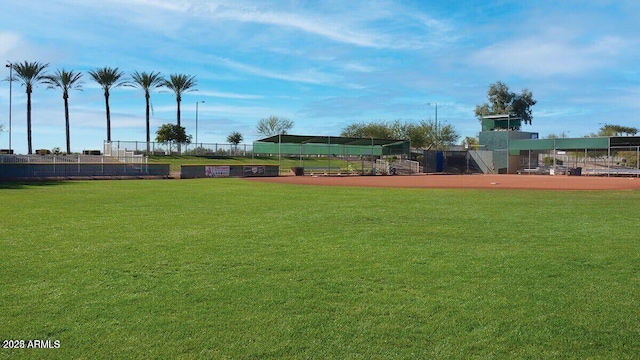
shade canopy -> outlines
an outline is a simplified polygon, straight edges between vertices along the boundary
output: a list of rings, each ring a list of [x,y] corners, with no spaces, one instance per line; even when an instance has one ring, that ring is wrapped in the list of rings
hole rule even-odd
[[[305,154],[332,155],[338,154],[345,155],[393,155],[408,154],[410,150],[410,141],[401,139],[358,138],[333,136],[316,136],[294,135],[283,134],[285,135],[276,135],[261,139],[254,142],[254,152],[259,153]]]

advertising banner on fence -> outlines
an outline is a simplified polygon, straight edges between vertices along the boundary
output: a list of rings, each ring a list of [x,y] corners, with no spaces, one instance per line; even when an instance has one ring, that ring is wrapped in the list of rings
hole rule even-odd
[[[265,176],[265,167],[263,166],[243,166],[243,177],[260,176]]]
[[[205,176],[210,177],[229,177],[230,173],[230,166],[205,166]]]

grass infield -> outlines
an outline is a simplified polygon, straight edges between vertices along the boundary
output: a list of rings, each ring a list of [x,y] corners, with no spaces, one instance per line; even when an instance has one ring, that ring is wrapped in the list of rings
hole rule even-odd
[[[0,358],[364,358],[636,358],[640,351],[640,258],[637,215],[640,205],[640,191],[559,192],[315,187],[250,182],[237,179],[202,179],[198,180],[104,181],[16,184],[0,183],[0,257],[0,340],[59,340],[58,349],[0,349]]]

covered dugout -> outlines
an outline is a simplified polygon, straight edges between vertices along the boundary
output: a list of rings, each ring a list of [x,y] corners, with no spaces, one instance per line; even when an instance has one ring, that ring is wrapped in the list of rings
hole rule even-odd
[[[526,171],[541,165],[541,157],[551,157],[556,165],[561,160],[563,165],[576,168],[580,167],[585,174],[598,175],[625,175],[640,176],[640,137],[636,136],[618,137],[567,138],[545,139],[514,139],[509,144],[509,158],[517,161],[516,168],[520,171]]]
[[[360,138],[329,136],[318,136],[288,135],[273,135],[253,142],[253,149],[255,154],[274,155],[291,157],[292,156],[298,157],[302,160],[306,157],[315,156],[331,158],[362,159],[366,157],[373,162],[375,158],[381,158],[385,156],[396,156],[400,158],[408,158],[410,154],[410,140],[394,139]]]
[[[401,156],[410,154],[410,140],[366,138],[358,138],[323,136],[281,135],[276,135],[255,141],[253,144],[254,153],[259,154],[297,155],[344,156],[354,156],[369,155],[378,156],[399,155]]]

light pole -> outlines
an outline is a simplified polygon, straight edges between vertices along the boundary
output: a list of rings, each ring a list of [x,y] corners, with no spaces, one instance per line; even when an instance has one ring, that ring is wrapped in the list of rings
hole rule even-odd
[[[12,79],[13,81],[12,76],[13,64],[9,61],[5,66],[9,68],[10,68],[10,78],[9,76],[10,90],[9,111],[9,153],[11,153],[12,149]]]
[[[198,107],[199,103],[203,103],[206,101],[200,101],[196,102],[196,118],[195,116],[196,124],[196,139],[195,137],[196,146],[197,148],[198,140]]]

